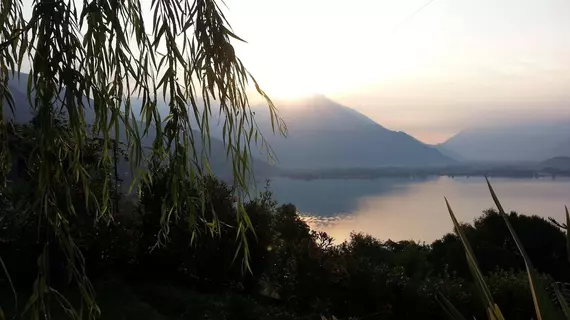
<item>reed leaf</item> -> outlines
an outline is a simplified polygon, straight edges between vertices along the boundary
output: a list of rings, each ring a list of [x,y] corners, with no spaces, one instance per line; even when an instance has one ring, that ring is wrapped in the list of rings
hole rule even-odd
[[[474,279],[476,289],[490,320],[505,320],[499,308],[494,301],[478,265],[476,258],[466,236],[457,220],[453,211],[446,197],[445,201],[456,232],[460,239],[464,248],[468,265]]]
[[[17,313],[18,307],[18,298],[17,293],[10,275],[8,271],[7,267],[4,262],[1,256],[0,257],[0,264],[7,279],[11,290],[14,297],[14,309]],[[0,312],[2,311],[0,307]]]
[[[438,291],[436,298],[436,299],[441,306],[445,313],[448,315],[449,319],[454,320],[467,320],[455,307],[446,297],[439,292]]]
[[[531,261],[526,252],[521,242],[509,220],[494,190],[487,177],[486,176],[486,181],[492,197],[498,209],[500,214],[503,218],[511,235],[515,242],[519,251],[524,259],[536,313],[538,320],[560,319],[562,318],[555,306],[550,299],[548,294],[540,280],[538,272],[534,268]]]
[[[566,227],[566,243],[567,253],[567,257],[570,263],[570,215],[567,206],[565,206]]]
[[[559,303],[566,318],[566,319],[570,319],[570,306],[568,306],[568,304],[566,300],[560,291],[559,287],[555,284],[553,287],[557,300]]]

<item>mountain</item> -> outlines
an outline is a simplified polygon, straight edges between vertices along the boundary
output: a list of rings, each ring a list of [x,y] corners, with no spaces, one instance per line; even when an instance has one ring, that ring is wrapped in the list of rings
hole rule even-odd
[[[28,74],[20,73],[13,78],[8,80],[8,89],[9,89],[16,106],[12,113],[9,108],[6,100],[3,101],[3,114],[6,120],[12,120],[16,123],[27,123],[31,121],[33,117],[32,109],[29,105],[26,92],[27,90]]]
[[[27,87],[28,75],[20,72],[19,76],[9,79],[8,87],[12,94],[16,107],[13,114],[5,101],[2,112],[6,118],[12,120],[16,123],[29,123],[33,118],[33,111],[29,104],[27,97]],[[231,180],[233,171],[231,162],[226,156],[226,147],[222,140],[211,137],[211,147],[209,152],[210,166],[213,172],[219,177],[226,180]],[[253,158],[251,163],[256,179],[262,179],[278,172],[278,168],[261,159]],[[149,134],[142,139],[143,147],[150,147],[155,138],[154,130],[149,130]],[[123,172],[123,179],[130,180],[128,176],[130,171],[128,163],[119,163],[120,171]],[[95,116],[94,111],[90,108],[85,109],[85,118],[88,123],[93,123]],[[125,128],[120,128],[120,141],[126,142]],[[197,151],[201,153],[202,147],[200,139],[197,139],[196,146]],[[196,136],[200,136],[198,132],[194,132]],[[89,99],[85,98],[86,106]]]
[[[419,141],[404,132],[392,131],[387,129],[355,110],[341,105],[321,95],[316,95],[309,98],[291,102],[276,102],[279,113],[287,125],[288,131],[287,138],[272,133],[267,108],[255,108],[257,121],[265,137],[276,153],[280,167],[290,169],[356,168],[361,167],[370,168],[388,166],[421,166],[444,165],[455,162],[434,148]]]
[[[542,169],[548,168],[562,170],[570,170],[570,157],[554,157],[540,163],[539,166]]]
[[[457,160],[476,162],[518,162],[539,161],[558,156],[570,156],[570,121],[549,121],[551,122],[521,123],[499,126],[493,126],[470,128],[459,133],[445,142],[436,147],[444,153],[455,155]]]
[[[429,146],[402,132],[388,130],[367,117],[352,109],[341,105],[322,96],[316,95],[309,98],[291,102],[275,103],[279,108],[279,113],[288,126],[288,138],[272,133],[268,107],[254,107],[255,117],[261,131],[275,152],[280,166],[289,169],[371,168],[390,166],[435,166],[451,164],[453,160],[441,154],[436,148]],[[216,163],[217,170],[226,174],[231,171],[231,164],[225,159],[225,146],[220,140],[222,136],[221,124],[216,127],[217,119],[211,119],[212,149],[211,160]],[[27,106],[16,110],[16,122],[28,122],[32,117],[25,95],[28,75],[21,74],[22,80],[12,79],[9,85],[19,106]],[[254,159],[253,164],[255,172],[260,171],[265,177],[270,172],[276,172],[278,168],[268,165],[264,160]],[[86,119],[94,119],[92,111],[88,110]],[[145,138],[149,145],[154,136]],[[257,156],[256,147],[252,145],[252,152]]]
[[[557,155],[570,157],[570,135],[568,135],[564,141],[560,143],[557,143],[556,148],[555,146],[554,151],[553,153]]]
[[[402,132],[388,130],[369,118],[355,110],[341,105],[321,95],[314,95],[310,97],[293,101],[274,101],[280,117],[285,121],[288,131],[286,138],[272,131],[270,114],[266,105],[253,106],[256,123],[278,158],[278,166],[283,169],[297,170],[364,168],[373,168],[389,166],[440,166],[456,163],[452,158],[441,154],[435,147],[429,146]],[[221,139],[224,117],[218,118],[215,111],[210,122],[211,135]],[[252,152],[264,156],[266,152],[252,145]]]

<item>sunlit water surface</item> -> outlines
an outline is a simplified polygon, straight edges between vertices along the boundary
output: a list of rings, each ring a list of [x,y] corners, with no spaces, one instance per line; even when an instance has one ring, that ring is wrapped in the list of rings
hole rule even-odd
[[[494,206],[484,179],[479,177],[467,178],[432,177],[423,179],[329,180],[317,180],[307,181],[282,178],[271,179],[271,189],[279,203],[294,203],[313,229],[325,231],[339,241],[347,239],[352,231],[366,233],[383,240],[413,240],[430,242],[453,230],[444,200],[446,196],[459,220],[467,223],[481,215],[483,210]],[[526,214],[534,214],[544,217],[552,217],[562,222],[564,215],[564,205],[570,205],[570,179],[518,179],[492,178],[491,182],[505,210],[512,210]]]

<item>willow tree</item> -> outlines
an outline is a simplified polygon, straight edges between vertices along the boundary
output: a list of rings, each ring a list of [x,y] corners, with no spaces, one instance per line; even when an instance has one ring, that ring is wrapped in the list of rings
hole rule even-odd
[[[38,259],[38,272],[33,293],[26,307],[26,313],[34,318],[49,317],[49,300],[56,299],[73,318],[95,318],[99,313],[92,287],[86,276],[82,255],[69,231],[69,219],[78,212],[70,198],[62,208],[56,195],[79,183],[83,188],[86,202],[94,201],[88,183],[88,175],[81,160],[80,148],[88,137],[87,126],[93,125],[95,135],[101,136],[105,150],[113,150],[112,143],[121,130],[125,130],[131,169],[139,184],[152,184],[152,174],[141,169],[147,157],[166,163],[172,174],[169,181],[171,192],[163,201],[160,223],[164,226],[158,240],[168,239],[168,222],[174,219],[204,219],[204,212],[184,212],[182,204],[201,199],[192,197],[181,182],[190,180],[199,183],[201,175],[207,174],[208,160],[207,148],[196,148],[198,143],[208,147],[210,140],[210,120],[216,112],[223,122],[223,132],[227,155],[233,166],[234,180],[240,193],[245,192],[250,166],[251,145],[256,143],[263,148],[267,146],[258,129],[246,93],[251,83],[267,103],[274,132],[285,130],[273,104],[235,54],[231,41],[243,41],[232,32],[220,6],[221,0],[153,0],[147,7],[139,0],[84,0],[82,4],[71,0],[34,0],[29,9],[19,0],[1,0],[0,7],[0,104],[6,104],[12,109],[22,107],[15,104],[7,82],[18,75],[24,64],[30,63],[27,91],[28,102],[36,114],[39,137],[33,156],[41,159],[31,211],[52,236],[39,240],[57,242],[66,256],[70,276],[80,292],[80,301],[70,301],[50,285],[47,244]],[[6,186],[6,177],[12,165],[8,135],[8,124],[3,114],[0,118],[2,185]],[[239,198],[236,233],[243,256],[247,258],[248,252],[245,234],[252,226]],[[97,219],[108,217],[112,209],[108,188],[104,188],[103,200],[97,202]],[[61,110],[65,111],[68,127],[64,132],[56,123],[56,116]],[[142,139],[152,132],[156,135],[149,151],[143,151]],[[162,118],[158,110],[158,101],[166,101],[169,116]],[[142,100],[141,110],[133,111],[131,97]],[[94,123],[87,123],[85,115],[90,108],[95,115]],[[101,160],[111,166],[113,160],[111,151]],[[209,217],[214,231],[216,218]],[[22,14],[29,11],[32,16]]]

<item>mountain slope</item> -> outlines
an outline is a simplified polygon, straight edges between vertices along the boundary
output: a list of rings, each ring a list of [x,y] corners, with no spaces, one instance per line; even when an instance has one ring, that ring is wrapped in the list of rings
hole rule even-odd
[[[263,108],[256,109],[256,118],[262,131],[277,155],[280,167],[291,169],[351,168],[362,167],[405,166],[445,165],[454,162],[450,158],[443,156],[438,150],[419,141],[403,132],[399,132],[388,130],[367,117],[354,110],[336,103],[322,96],[314,96],[310,98],[290,103],[275,103],[279,108],[279,113],[287,125],[288,129],[288,135],[286,139],[278,135],[272,134],[267,109]]]
[[[449,153],[458,155],[457,159],[479,162],[506,162],[539,161],[552,157],[570,155],[570,122],[553,122],[514,124],[497,127],[488,127],[470,128],[459,133],[437,147]]]

